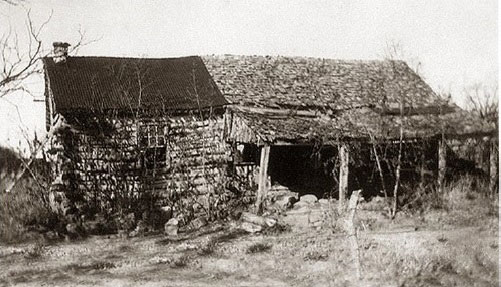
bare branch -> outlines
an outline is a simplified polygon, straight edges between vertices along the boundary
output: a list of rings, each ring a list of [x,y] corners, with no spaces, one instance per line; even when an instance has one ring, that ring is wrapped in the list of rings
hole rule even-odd
[[[16,6],[20,4],[26,2],[23,0],[0,0],[0,3],[4,3],[10,5]]]
[[[467,109],[471,111],[481,118],[489,123],[497,125],[498,119],[498,87],[497,83],[490,87],[486,85],[480,83],[476,83],[471,85],[464,88],[463,93],[465,97]]]

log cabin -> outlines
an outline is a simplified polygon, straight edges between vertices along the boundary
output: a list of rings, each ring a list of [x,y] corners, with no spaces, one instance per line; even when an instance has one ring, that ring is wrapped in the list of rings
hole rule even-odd
[[[441,188],[453,161],[461,158],[465,140],[475,148],[483,145],[495,148],[494,128],[439,96],[403,61],[388,60],[378,61],[338,60],[299,57],[237,56],[233,55],[155,59],[97,57],[68,57],[66,43],[54,43],[54,56],[43,58],[45,75],[46,121],[49,133],[57,128],[50,145],[54,163],[52,188],[62,209],[74,208],[84,212],[115,212],[137,200],[148,201],[150,208],[168,205],[174,216],[183,218],[186,222],[200,214],[214,218],[210,213],[227,212],[228,206],[223,203],[236,194],[228,191],[228,182],[257,192],[251,196],[259,213],[269,193],[283,187],[300,195],[313,193],[320,197],[337,197],[342,204],[352,189],[360,189],[377,195],[392,181],[391,172],[399,145],[403,146],[402,173],[410,177],[418,175],[421,183],[428,174]],[[487,172],[493,178],[497,173],[494,152],[490,151],[469,159],[475,168],[478,163],[488,165]],[[383,166],[384,175],[378,176],[376,164]],[[61,198],[69,198],[73,205],[68,208]]]
[[[167,207],[177,216],[184,216],[187,222],[198,213],[206,212],[207,206],[221,200],[226,166],[230,155],[225,142],[224,113],[227,103],[208,72],[201,58],[196,56],[175,58],[153,59],[98,57],[67,57],[67,43],[54,43],[54,56],[43,58],[45,77],[46,123],[48,132],[57,125],[57,131],[52,138],[50,146],[54,165],[53,200],[60,209],[76,209],[75,213],[91,214],[100,213],[116,213],[141,201],[146,208]]]

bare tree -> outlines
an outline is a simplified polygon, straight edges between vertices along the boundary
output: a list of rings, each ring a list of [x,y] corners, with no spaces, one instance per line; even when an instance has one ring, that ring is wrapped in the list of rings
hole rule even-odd
[[[25,91],[29,93],[29,90],[25,88],[24,81],[31,76],[41,71],[40,59],[47,54],[42,47],[42,42],[40,38],[42,31],[49,22],[52,16],[52,12],[42,24],[36,25],[32,19],[30,13],[30,9],[26,13],[26,18],[25,25],[27,30],[26,34],[27,40],[27,44],[21,43],[20,38],[24,38],[19,33],[10,26],[5,34],[0,36],[0,98],[17,91]]]
[[[402,160],[404,144],[404,130],[405,100],[406,88],[398,84],[392,84],[391,78],[397,77],[400,72],[398,65],[397,60],[402,59],[404,54],[402,46],[397,42],[389,42],[386,46],[384,58],[389,62],[390,68],[390,75],[383,76],[390,80],[388,85],[392,85],[392,89],[396,93],[393,98],[398,101],[398,117],[397,121],[398,127],[398,138],[389,144],[387,139],[377,139],[375,135],[367,128],[365,130],[370,139],[371,149],[376,161],[376,167],[378,171],[385,199],[388,199],[388,190],[386,189],[385,182],[384,172],[382,164],[384,162],[394,178],[393,193],[392,201],[388,206],[388,211],[389,215],[392,219],[396,216],[399,191],[401,183]],[[388,97],[384,81],[379,84],[379,92],[373,97],[383,97],[385,103]],[[398,145],[396,159],[392,160],[388,159],[387,150],[390,146],[393,148],[395,141]],[[381,119],[379,124],[381,129],[388,124],[393,125],[385,119]],[[416,67],[416,74],[420,63]]]
[[[48,56],[51,51],[43,48],[41,36],[45,28],[52,18],[52,11],[41,24],[36,24],[31,16],[31,10],[26,9],[26,15],[25,24],[26,32],[22,33],[14,28],[10,25],[0,37],[0,98],[18,91],[22,91],[31,95],[31,91],[25,85],[27,79],[42,72],[41,58]],[[79,37],[77,42],[72,44],[72,47],[69,53],[75,53],[83,46],[99,40],[97,39],[85,41],[85,31],[78,29]],[[6,0],[1,0],[7,4],[16,5],[21,2]]]
[[[17,92],[21,92],[32,95],[30,89],[26,87],[27,80],[33,76],[41,74],[43,70],[41,59],[49,55],[50,51],[43,48],[41,37],[43,31],[52,18],[52,11],[41,24],[37,25],[33,20],[31,16],[31,10],[25,9],[26,13],[25,26],[26,30],[25,34],[20,33],[10,25],[5,33],[0,36],[0,98],[12,104],[16,109],[21,120],[21,117],[17,105],[4,98],[7,96]],[[21,128],[21,133],[30,146],[30,155],[28,161],[23,162],[23,167],[15,177],[13,181],[6,190],[11,190],[23,175],[29,169],[34,158],[38,155],[45,145],[55,133],[52,129],[59,128],[55,125],[47,134],[42,140],[40,146],[35,147],[31,145],[31,141],[26,130]],[[73,44],[72,49],[68,52],[75,53],[83,46],[99,40],[97,39],[84,42],[85,32],[79,29],[79,38],[77,42]],[[0,0],[0,4],[4,3],[15,6],[22,3],[22,0]],[[35,175],[30,172],[33,177]]]
[[[4,3],[9,5],[13,5],[14,6],[19,5],[19,4],[24,2],[24,0],[0,0],[0,3]]]
[[[467,108],[476,114],[482,119],[486,121],[497,125],[498,121],[498,87],[497,83],[490,87],[486,85],[480,83],[476,83],[466,87],[465,87],[463,92],[465,96]]]
[[[398,153],[396,165],[395,170],[395,180],[393,192],[393,201],[391,211],[391,218],[395,218],[397,207],[397,200],[398,192],[400,184],[400,180],[402,160],[403,141],[404,117],[404,97],[405,91],[402,90],[402,87],[397,87],[399,111],[399,126]],[[401,56],[402,52],[402,47],[395,43],[387,46],[387,56],[390,61],[392,68],[393,76],[398,73],[397,68],[395,65],[395,59]]]

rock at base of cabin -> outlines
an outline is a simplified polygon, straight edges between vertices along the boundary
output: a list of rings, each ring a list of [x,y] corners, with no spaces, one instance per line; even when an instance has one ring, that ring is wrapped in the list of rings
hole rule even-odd
[[[297,210],[310,209],[310,208],[312,204],[312,203],[307,202],[303,201],[299,201],[294,204],[292,209],[295,210]]]
[[[171,236],[175,236],[178,234],[179,226],[179,221],[175,218],[171,218],[164,226],[164,233],[167,235]]]
[[[298,201],[297,194],[297,193],[289,191],[288,189],[283,189],[285,190],[280,190],[272,192],[271,191],[272,201],[274,205],[282,209],[286,209],[291,208],[294,204],[294,203]]]
[[[323,206],[327,206],[329,204],[329,200],[324,198],[321,199],[317,201]]]
[[[275,203],[279,208],[285,209],[289,209],[293,207],[296,202],[298,202],[298,199],[294,196],[286,196],[288,197],[283,197],[277,200]]]
[[[277,220],[273,218],[265,218],[265,222],[268,227],[273,227],[277,224]]]
[[[129,233],[129,237],[134,237],[145,234],[147,231],[147,227],[143,220],[140,220],[137,225],[135,229]]]
[[[164,206],[160,208],[162,215],[162,217],[167,219],[167,220],[171,218],[172,218],[172,208],[169,206]]]
[[[196,230],[200,229],[202,227],[207,225],[208,224],[206,218],[202,216],[197,218],[192,221],[191,221],[190,225],[191,229]]]
[[[248,222],[243,222],[241,225],[241,229],[249,233],[254,233],[262,231],[263,227],[260,225],[255,224]]]
[[[312,210],[309,214],[308,218],[308,222],[310,226],[312,226],[317,227],[322,225],[323,221],[323,212],[320,210]]]
[[[304,202],[312,204],[317,202],[318,200],[318,199],[315,195],[311,194],[307,194],[300,197],[300,202]]]
[[[246,222],[263,227],[272,227],[276,225],[277,221],[276,219],[269,217],[261,216],[257,215],[247,212],[243,212],[241,216],[241,220],[245,222]]]
[[[68,223],[65,227],[66,231],[70,236],[74,236],[78,235],[78,228],[76,224],[74,223]]]

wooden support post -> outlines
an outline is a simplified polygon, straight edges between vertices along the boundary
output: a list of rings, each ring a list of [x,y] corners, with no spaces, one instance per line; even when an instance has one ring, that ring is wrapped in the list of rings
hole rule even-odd
[[[262,204],[267,192],[267,172],[269,159],[270,149],[270,145],[264,145],[261,150],[260,163],[259,169],[258,184],[258,191],[256,199],[256,213],[261,215],[262,211]]]
[[[339,169],[339,195],[338,197],[339,207],[341,210],[344,206],[344,203],[346,195],[348,191],[348,186],[349,164],[349,151],[347,146],[345,145],[341,145],[339,149],[340,168]]]
[[[498,144],[495,138],[490,139],[490,145],[489,166],[490,164],[489,171],[489,175],[490,179],[489,184],[489,189],[494,195],[498,186],[498,152],[499,154],[498,148]]]
[[[426,159],[424,150],[425,150],[423,143],[421,146],[420,155],[420,163],[419,167],[420,177],[419,188],[420,186],[421,190],[425,187],[425,182],[426,164]]]
[[[446,152],[447,146],[444,138],[438,141],[438,174],[437,183],[438,191],[441,192],[443,191],[443,187],[446,173],[446,157],[447,153]]]

